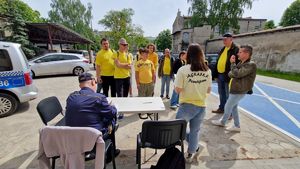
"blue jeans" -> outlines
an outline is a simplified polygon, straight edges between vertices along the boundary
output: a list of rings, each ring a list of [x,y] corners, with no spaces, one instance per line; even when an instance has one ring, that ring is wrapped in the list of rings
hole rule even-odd
[[[182,119],[186,120],[189,124],[190,131],[188,133],[187,131],[186,140],[188,143],[188,153],[195,153],[198,147],[199,138],[200,134],[200,127],[205,115],[206,111],[205,112],[206,108],[204,107],[202,107],[191,104],[185,103],[181,103],[180,106],[176,115],[176,119]]]
[[[166,85],[166,95],[169,96],[170,81],[171,79],[170,75],[163,75],[161,81],[161,96],[165,95],[164,94],[165,87]]]
[[[179,104],[179,94],[175,92],[175,89],[174,89],[172,94],[170,102],[170,106],[177,106],[175,105]]]
[[[231,114],[232,114],[234,121],[235,128],[236,127],[240,127],[238,111],[238,104],[241,99],[246,95],[244,94],[229,94],[229,97],[225,105],[224,114],[221,120],[221,123],[225,125],[227,121]]]
[[[225,75],[223,74],[219,74],[218,77],[218,90],[220,103],[219,108],[220,110],[224,110],[225,105],[229,95],[229,83],[227,82],[225,82]]]

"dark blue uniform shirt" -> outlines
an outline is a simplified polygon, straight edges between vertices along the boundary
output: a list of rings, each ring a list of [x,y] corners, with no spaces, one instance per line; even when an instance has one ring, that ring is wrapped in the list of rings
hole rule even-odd
[[[96,93],[91,89],[87,87],[83,87],[80,91],[74,92],[68,97],[66,105],[66,113],[65,118],[67,126],[78,127],[90,127],[95,128],[105,133],[107,132],[107,126],[113,122],[116,116],[117,111],[115,107],[110,105],[104,95]]]

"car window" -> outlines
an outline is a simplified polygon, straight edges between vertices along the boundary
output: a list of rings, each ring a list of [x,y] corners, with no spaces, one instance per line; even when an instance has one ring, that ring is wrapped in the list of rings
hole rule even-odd
[[[60,55],[48,55],[50,56],[46,56],[42,58],[38,59],[39,60],[42,62],[49,62],[63,60],[63,57]]]
[[[66,60],[74,60],[79,59],[77,56],[71,55],[62,55],[63,59]]]
[[[5,71],[11,71],[13,68],[11,60],[7,50],[1,49],[0,50],[0,72]]]
[[[20,46],[19,51],[20,51],[23,58],[25,60],[26,68],[29,69],[29,64],[26,56],[23,51],[21,47]]]

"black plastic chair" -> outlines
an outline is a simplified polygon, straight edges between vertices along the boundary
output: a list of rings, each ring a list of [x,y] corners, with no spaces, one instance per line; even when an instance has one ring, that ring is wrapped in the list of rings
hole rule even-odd
[[[63,115],[63,110],[61,105],[57,97],[53,96],[44,99],[39,102],[37,106],[37,110],[42,120],[45,125],[48,125],[48,122],[52,120],[57,116],[60,114]],[[63,117],[60,121],[56,123],[56,126],[65,126],[65,118]]]
[[[186,132],[186,126],[187,124],[185,120],[179,119],[178,120],[162,121],[147,121],[143,122],[142,128],[142,132],[137,135],[137,139],[136,160],[136,164],[138,164],[138,168],[140,169],[141,167],[141,148],[145,148],[164,149],[172,147],[177,145],[181,146],[181,152],[184,153],[184,144],[183,142],[185,138]],[[144,161],[146,161],[146,152],[144,155]]]

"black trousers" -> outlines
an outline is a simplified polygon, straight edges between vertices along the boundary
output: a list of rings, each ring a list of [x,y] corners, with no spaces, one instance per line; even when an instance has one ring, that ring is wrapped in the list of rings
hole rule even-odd
[[[115,79],[116,89],[117,97],[128,97],[129,88],[130,84],[130,77],[126,77],[128,78],[119,79]]]
[[[111,97],[116,97],[116,85],[115,80],[113,76],[101,76],[102,82],[103,93],[107,98],[108,96],[108,92],[110,87],[110,91]]]

